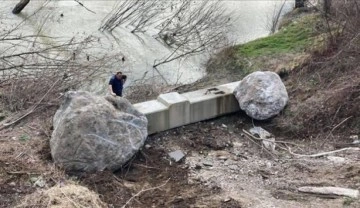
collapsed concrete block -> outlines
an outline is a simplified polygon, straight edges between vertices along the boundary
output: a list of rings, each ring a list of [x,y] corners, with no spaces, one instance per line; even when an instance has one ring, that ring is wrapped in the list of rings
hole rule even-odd
[[[181,126],[190,123],[190,104],[189,100],[185,97],[176,92],[170,92],[172,93],[162,94],[158,96],[157,101],[161,102],[163,104],[168,107],[169,123],[168,121],[169,127],[169,128],[173,128]]]
[[[196,122],[239,111],[240,109],[238,102],[233,93],[234,89],[238,86],[239,82],[234,82],[210,88],[208,88],[186,93],[181,94],[174,92],[159,95],[158,99],[141,103],[134,104],[134,107],[139,111],[146,115],[149,124],[148,129],[148,133],[151,134],[188,124]]]
[[[146,116],[148,120],[148,133],[151,134],[169,129],[169,114],[168,107],[156,100],[150,100],[152,101],[148,101],[140,103],[134,104],[135,109],[136,109],[146,115]]]
[[[185,97],[189,100],[190,104],[190,117],[191,123],[212,118],[229,113],[238,111],[239,109],[236,99],[233,95],[232,90],[226,87],[222,86],[217,87],[199,90],[182,94]]]

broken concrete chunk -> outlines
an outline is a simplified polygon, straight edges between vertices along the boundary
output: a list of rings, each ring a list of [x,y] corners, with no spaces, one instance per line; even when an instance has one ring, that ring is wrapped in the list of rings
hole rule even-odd
[[[250,133],[255,136],[259,136],[262,141],[261,141],[264,147],[268,150],[272,152],[275,152],[275,139],[272,134],[267,131],[264,129],[260,127],[254,127],[250,129],[249,128]]]
[[[249,128],[249,132],[255,136],[257,135],[258,136],[262,139],[272,138],[270,137],[272,137],[271,133],[270,133],[264,129],[260,127],[254,127],[250,129]]]
[[[172,158],[175,162],[179,162],[184,156],[185,158],[185,154],[180,150],[176,150],[176,151],[171,152],[168,154],[170,158]]]
[[[330,195],[347,196],[353,198],[358,198],[359,194],[359,191],[357,190],[345,188],[335,187],[313,187],[307,186],[309,187],[302,187],[298,188],[298,191],[301,192],[309,193],[322,194]]]

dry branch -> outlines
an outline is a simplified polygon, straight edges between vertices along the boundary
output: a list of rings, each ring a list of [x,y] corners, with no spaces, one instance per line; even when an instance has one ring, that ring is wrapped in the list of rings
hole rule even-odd
[[[170,177],[166,182],[158,186],[149,188],[147,189],[143,189],[131,197],[121,208],[125,208],[134,198],[140,195],[145,192],[157,189],[159,189],[167,184],[170,179]]]
[[[219,1],[196,1],[192,0],[170,1],[153,0],[155,1],[138,0],[134,1],[130,0],[126,0],[118,4],[114,10],[105,18],[102,25],[99,29],[102,31],[106,30],[111,31],[120,26],[132,26],[131,33],[140,32],[146,32],[147,28],[151,27],[159,30],[156,39],[160,40],[163,44],[172,49],[172,52],[160,60],[154,60],[153,67],[156,71],[158,66],[199,53],[203,52],[207,50],[213,52],[226,45],[226,33],[229,29],[231,17],[227,14]]]
[[[315,187],[305,186],[307,187],[302,187],[298,188],[298,191],[301,192],[319,194],[332,195],[345,196],[353,198],[358,198],[359,194],[359,191],[357,190],[345,188],[335,187]]]
[[[29,115],[35,111],[35,110],[44,99],[59,81],[59,78],[49,89],[35,105],[26,113],[13,121],[9,123],[3,123],[1,127],[0,125],[0,130],[4,129],[5,128],[15,124]]]
[[[344,148],[332,151],[327,152],[323,152],[314,154],[308,155],[299,154],[292,152],[290,147],[288,147],[288,152],[292,155],[298,157],[311,157],[309,158],[319,157],[327,155],[336,153],[344,151],[351,150],[359,151],[360,149],[360,148],[348,147],[350,148]]]

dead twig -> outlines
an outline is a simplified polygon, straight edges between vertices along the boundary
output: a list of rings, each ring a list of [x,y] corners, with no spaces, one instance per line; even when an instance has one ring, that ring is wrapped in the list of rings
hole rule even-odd
[[[264,139],[260,139],[255,137],[248,132],[250,135],[246,134],[245,133],[245,137],[249,139],[249,140],[262,148],[270,155],[274,158],[276,158],[276,155],[271,152],[265,148],[263,148],[263,146],[255,142],[253,139],[258,140],[262,140]],[[246,131],[245,129],[244,131]]]
[[[149,169],[154,169],[159,170],[159,168],[148,166],[135,163],[131,164],[138,167],[141,167]]]
[[[32,175],[39,175],[42,173],[33,172],[19,171],[10,172],[12,171],[8,172],[5,173],[9,174],[14,175],[25,175],[23,174]]]
[[[89,9],[85,6],[83,6],[85,5],[77,0],[73,0],[76,2],[81,6],[85,8],[87,10],[95,14],[97,13]]]
[[[333,131],[343,124],[344,123],[349,119],[353,117],[351,116],[348,117],[342,121],[333,128],[332,129],[325,139],[326,140],[329,138]]]
[[[256,137],[249,132],[243,129],[243,132],[247,135],[256,140],[263,141],[265,141],[277,143],[287,144],[291,144],[296,146],[297,144],[291,142],[281,141],[274,141],[269,139],[261,138]]]
[[[149,188],[147,189],[143,189],[131,197],[121,208],[124,208],[136,197],[147,191],[156,190],[154,189],[159,189],[167,184],[170,179],[170,177],[166,182],[161,185],[154,187]]]
[[[14,124],[15,124],[29,115],[35,111],[35,110],[45,98],[54,87],[60,80],[59,78],[57,81],[53,83],[53,84],[49,89],[37,103],[38,104],[36,104],[26,113],[13,121],[9,123],[6,123],[2,124],[2,127],[0,127],[0,131],[1,130]]]

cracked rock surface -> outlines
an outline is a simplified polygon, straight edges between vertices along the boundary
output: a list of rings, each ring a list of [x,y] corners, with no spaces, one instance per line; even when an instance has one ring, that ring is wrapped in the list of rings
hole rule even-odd
[[[53,120],[54,130],[50,142],[51,154],[56,164],[63,166],[66,170],[75,171],[85,171],[87,172],[100,171],[107,169],[113,171],[118,169],[132,157],[143,145],[147,137],[147,120],[145,116],[139,112],[126,99],[119,97],[105,96],[97,96],[88,92],[80,91],[70,91],[65,95],[65,99],[55,115]]]

